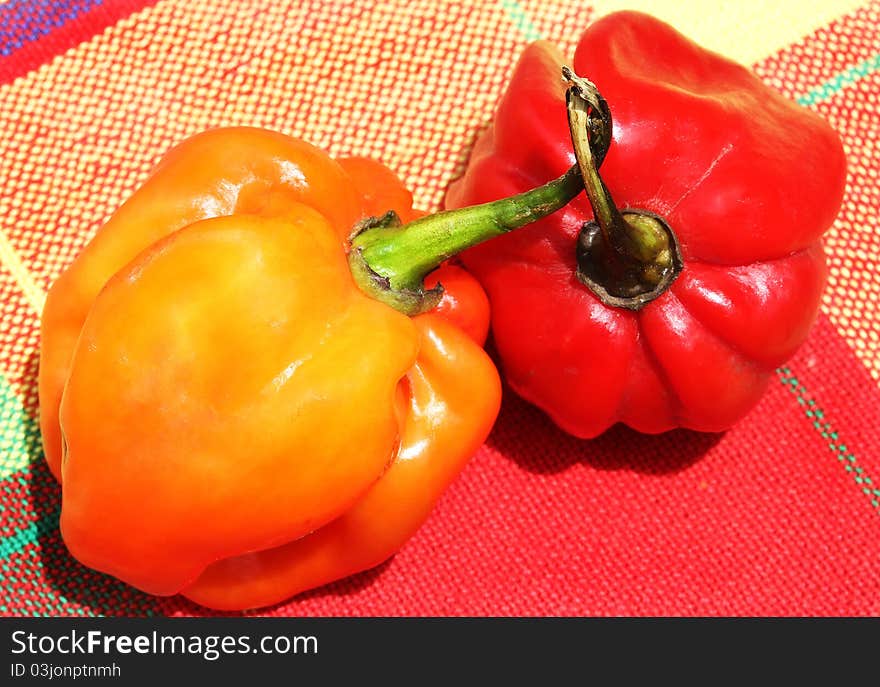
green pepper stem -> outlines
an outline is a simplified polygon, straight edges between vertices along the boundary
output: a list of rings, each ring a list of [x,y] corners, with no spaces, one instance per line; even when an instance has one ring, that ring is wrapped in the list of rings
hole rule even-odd
[[[514,196],[479,205],[446,211],[420,218],[403,226],[393,212],[379,218],[371,218],[357,229],[351,241],[349,260],[355,280],[362,290],[410,316],[434,307],[441,294],[437,291],[424,292],[423,279],[444,261],[473,246],[538,220],[562,208],[584,189],[580,169],[577,163],[560,177],[544,185]]]

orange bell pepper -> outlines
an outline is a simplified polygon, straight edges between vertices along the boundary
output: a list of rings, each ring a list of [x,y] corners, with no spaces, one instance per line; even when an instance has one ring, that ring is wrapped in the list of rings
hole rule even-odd
[[[435,501],[488,434],[500,406],[500,384],[496,370],[480,346],[488,325],[488,304],[479,286],[465,272],[449,266],[436,273],[446,289],[423,287],[425,277],[459,249],[552,211],[580,189],[578,179],[505,202],[424,218],[412,210],[412,196],[380,163],[355,157],[336,161],[307,143],[265,130],[238,128],[207,132],[182,143],[162,160],[152,177],[114,215],[50,289],[43,315],[40,378],[41,425],[46,459],[63,488],[61,530],[69,550],[82,562],[153,594],[182,593],[213,608],[236,609],[265,605],[380,563],[396,551],[427,517]]]
[[[488,419],[497,413],[497,382],[494,369],[469,345],[462,332],[434,313],[414,318],[421,335],[421,349],[399,392],[401,433],[395,460],[384,474],[355,505],[338,518],[308,536],[271,549],[222,560],[209,566],[182,594],[208,607],[228,610],[264,606],[332,580],[373,567],[392,556],[425,520],[439,497],[486,436]]]

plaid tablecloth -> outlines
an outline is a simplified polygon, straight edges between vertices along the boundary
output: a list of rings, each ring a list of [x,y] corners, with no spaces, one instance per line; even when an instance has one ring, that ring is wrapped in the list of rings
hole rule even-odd
[[[842,136],[850,164],[844,209],[827,237],[831,274],[819,321],[802,351],[782,370],[757,409],[723,436],[678,431],[652,438],[619,427],[590,442],[562,435],[543,415],[508,391],[496,429],[419,533],[388,564],[261,612],[292,615],[880,615],[880,170],[880,3],[797,1],[724,3],[519,1],[478,2],[328,2],[133,0],[5,0],[0,6],[0,238],[0,613],[8,615],[182,615],[207,612],[179,597],[153,598],[81,566],[67,554],[58,532],[60,491],[42,462],[37,426],[38,317],[48,285],[172,144],[205,128],[233,124],[265,126],[303,137],[337,155],[355,153],[381,158],[408,182],[420,207],[438,208],[446,185],[461,172],[475,134],[491,117],[496,98],[524,45],[540,36],[553,40],[570,54],[581,30],[594,18],[620,6],[649,9],[699,41],[751,65],[765,81],[826,117]],[[352,95],[350,109],[339,109],[336,89],[343,83]]]

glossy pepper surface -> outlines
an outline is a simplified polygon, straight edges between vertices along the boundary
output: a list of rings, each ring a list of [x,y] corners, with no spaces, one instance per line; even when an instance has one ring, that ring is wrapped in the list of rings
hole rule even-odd
[[[590,135],[589,149],[573,147],[566,119],[566,87],[559,76],[565,58],[547,42],[532,43],[522,56],[490,128],[476,143],[465,176],[450,188],[446,205],[451,208],[508,195],[581,162],[576,149],[592,158],[593,197],[579,197],[565,209],[526,228],[465,252],[461,260],[486,288],[492,307],[492,329],[506,377],[517,392],[545,410],[560,427],[577,436],[592,437],[619,421],[643,432],[659,432],[680,426],[707,431],[726,430],[756,404],[774,368],[790,357],[806,336],[818,310],[826,273],[821,237],[836,216],[844,189],[845,161],[839,137],[821,118],[778,94],[748,70],[693,43],[667,25],[642,13],[621,12],[603,17],[585,30],[574,53],[574,71],[593,83],[614,121],[603,150],[598,129]],[[634,230],[659,218],[664,274],[638,251],[654,247]],[[588,116],[595,117],[604,105],[595,98]]]
[[[114,215],[51,288],[43,314],[40,377],[41,424],[46,458],[63,487],[62,535],[78,560],[153,594],[184,593],[209,606],[232,609],[265,605],[377,564],[391,556],[422,523],[439,496],[486,437],[499,409],[500,385],[493,364],[471,336],[479,337],[488,324],[479,289],[461,269],[441,268],[451,283],[437,310],[410,317],[367,295],[355,283],[347,255],[351,230],[366,217],[393,209],[404,220],[416,218],[409,191],[381,164],[357,157],[335,161],[310,144],[265,130],[242,128],[210,131],[183,142],[163,159],[150,179]]]

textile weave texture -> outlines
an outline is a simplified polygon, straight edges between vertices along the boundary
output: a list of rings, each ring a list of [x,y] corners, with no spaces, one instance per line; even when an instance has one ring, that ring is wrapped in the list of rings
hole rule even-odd
[[[507,389],[496,429],[415,536],[389,563],[256,613],[268,615],[736,615],[880,615],[880,176],[880,1],[847,9],[751,66],[764,81],[824,116],[841,134],[848,158],[847,190],[842,211],[826,239],[831,274],[818,322],[804,347],[779,373],[758,407],[728,433],[708,434],[680,431],[646,437],[619,426],[591,442],[572,439]],[[0,599],[0,615],[211,615],[182,597],[154,598],[84,567],[69,556],[58,532],[61,493],[41,458],[36,380],[40,311],[49,285],[108,217],[144,180],[160,156],[175,143],[206,128],[227,125],[263,126],[304,138],[336,155],[355,154],[378,157],[403,177],[421,208],[438,209],[447,185],[463,171],[474,136],[486,123],[522,49],[538,36],[551,40],[570,56],[581,32],[601,11],[587,3],[558,0],[479,2],[321,2],[141,0],[8,0],[0,5]],[[339,104],[339,88],[348,94],[346,107]]]

